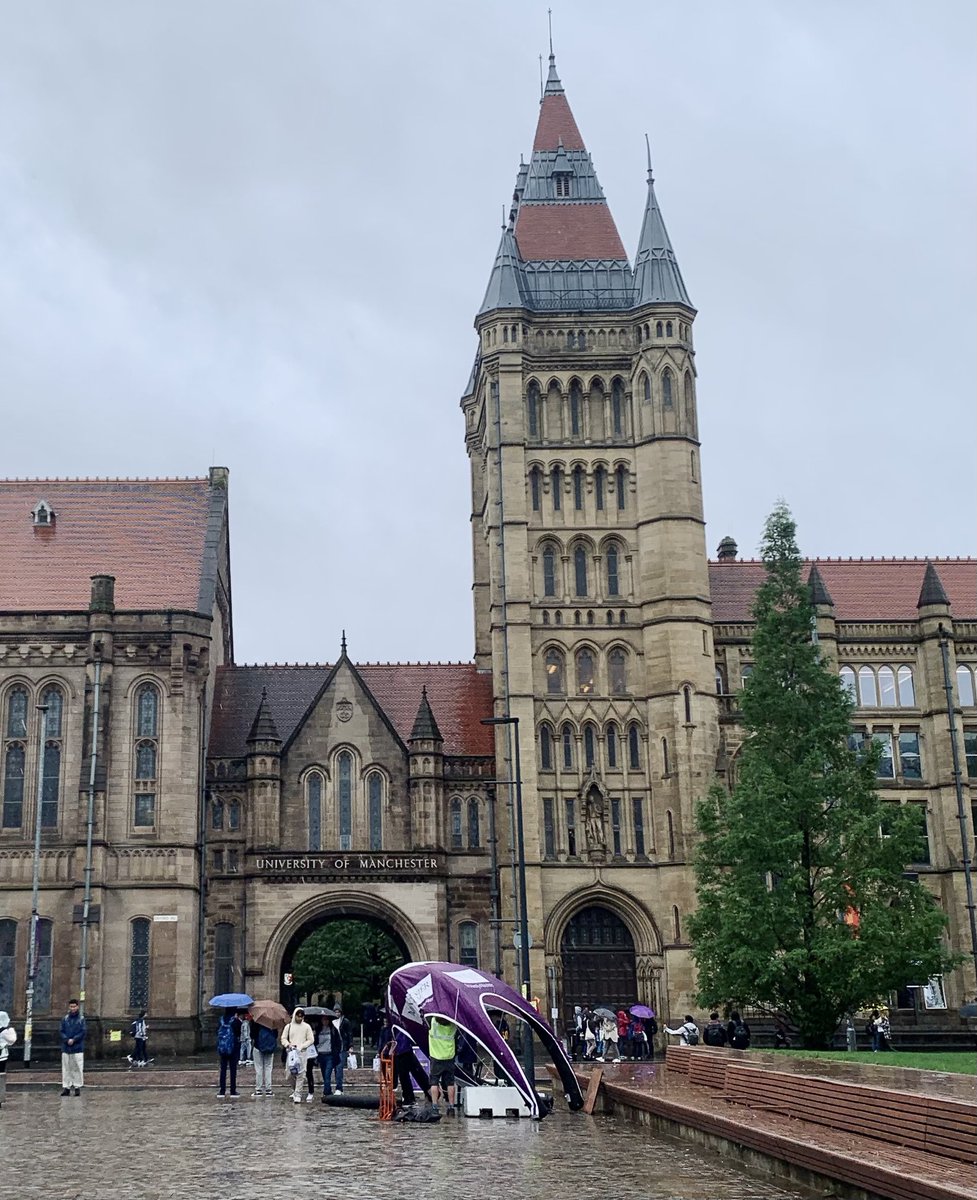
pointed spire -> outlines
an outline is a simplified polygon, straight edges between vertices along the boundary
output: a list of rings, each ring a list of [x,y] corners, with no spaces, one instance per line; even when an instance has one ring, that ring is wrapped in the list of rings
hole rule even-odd
[[[442,737],[428,699],[425,685],[422,689],[422,695],[410,738],[411,742],[421,740],[443,741]]]
[[[692,307],[664,222],[655,192],[649,141],[648,144],[648,192],[639,245],[635,261],[635,280],[636,306],[654,303],[679,303]]]
[[[564,89],[558,74],[555,61],[555,56],[551,51],[549,57],[549,65],[547,77],[543,92],[544,99],[547,96],[564,95]]]
[[[252,726],[246,740],[248,744],[261,741],[275,741],[280,742],[280,737],[267,700],[267,693],[264,687]]]
[[[819,570],[816,564],[812,564],[808,578],[808,587],[812,605],[817,606],[822,605],[833,606],[834,602]]]
[[[345,630],[344,628],[341,633],[341,657],[347,657],[347,642]]]
[[[950,607],[950,603],[937,570],[931,561],[927,561],[925,572],[917,604],[917,608],[936,605]]]
[[[482,313],[501,308],[518,308],[526,306],[523,285],[523,271],[512,227],[504,224],[499,247],[485,295],[479,312]]]

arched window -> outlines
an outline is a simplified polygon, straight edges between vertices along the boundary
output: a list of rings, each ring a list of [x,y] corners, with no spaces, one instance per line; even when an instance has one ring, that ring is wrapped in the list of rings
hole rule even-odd
[[[698,482],[697,469],[697,458],[696,451],[692,450],[690,453],[690,477],[693,482]]]
[[[662,768],[662,774],[663,778],[667,778],[671,775],[670,768],[669,747],[667,737],[662,737],[661,742]]]
[[[41,698],[41,704],[47,708],[46,717],[45,734],[48,739],[61,739],[62,733],[64,698],[63,693],[58,686],[49,686],[43,692]]]
[[[221,921],[214,926],[214,987],[217,994],[232,992],[236,990],[235,985],[234,957],[235,929],[233,924]]]
[[[0,919],[0,1011],[10,1012],[14,1006],[14,996],[16,957],[16,944],[17,922],[11,918]]]
[[[573,765],[573,744],[574,738],[572,726],[568,723],[563,725],[561,733],[562,751],[562,760],[564,769],[572,769]]]
[[[228,805],[228,830],[234,832],[240,830],[241,824],[241,805],[240,801],[236,799],[232,799]]]
[[[681,930],[680,913],[677,906],[673,906],[672,909],[673,929],[674,941],[677,943],[681,942]]]
[[[480,824],[479,803],[477,797],[473,797],[468,800],[467,811],[468,841],[468,845],[470,849],[476,849],[480,847]]]
[[[133,786],[133,827],[141,829],[150,829],[156,825],[156,802],[158,787],[159,692],[155,685],[146,682],[136,691],[134,723],[135,730]]]
[[[579,511],[583,509],[584,487],[584,482],[585,476],[583,467],[579,465],[573,468],[572,476],[573,498],[575,510]]]
[[[912,669],[908,664],[898,668],[898,679],[899,705],[906,707],[915,707],[914,681]]]
[[[588,724],[584,728],[584,742],[585,764],[588,769],[595,765],[596,751],[596,740],[593,726]]]
[[[552,647],[546,652],[544,661],[548,694],[565,694],[565,657],[562,651]]]
[[[17,686],[10,690],[7,700],[6,731],[6,738],[25,738],[27,733],[28,703],[28,694],[25,688]]]
[[[575,596],[584,597],[588,595],[587,565],[587,556],[586,549],[579,545],[575,548],[573,557],[574,565],[574,572]]]
[[[682,688],[683,696],[684,718],[686,724],[692,723],[692,688],[686,685]]]
[[[367,783],[369,836],[369,847],[371,851],[381,851],[383,847],[382,829],[383,825],[383,778],[379,771],[370,772]]]
[[[975,705],[974,675],[968,665],[957,665],[956,674],[958,701],[961,707],[970,707]]]
[[[666,337],[673,337],[673,323],[669,320],[666,324]]]
[[[659,338],[663,336],[663,324],[661,321],[657,321],[655,328],[655,335]]]
[[[896,686],[894,673],[890,667],[883,666],[879,668],[877,677],[881,703],[881,707],[896,707]]]
[[[662,397],[662,406],[664,410],[671,410],[673,407],[672,382],[672,374],[668,367],[662,373],[661,381]]]
[[[543,594],[547,597],[552,597],[556,595],[556,556],[554,548],[549,545],[544,548],[542,557],[543,579]]]
[[[150,953],[151,921],[141,917],[130,921],[130,940],[129,987],[128,1006],[130,1010],[141,1011],[148,1009],[150,1001]]]
[[[23,823],[23,811],[26,752],[22,743],[11,743],[6,748],[4,759],[2,826],[5,829],[20,829]]]
[[[477,969],[479,961],[478,948],[478,927],[476,923],[471,921],[461,922],[458,928],[459,942],[459,963],[467,967]]]
[[[352,849],[352,772],[353,764],[352,755],[346,751],[342,751],[338,757],[337,763],[338,775],[339,850],[347,851]]]
[[[221,831],[224,827],[224,820],[225,806],[223,800],[217,796],[211,799],[211,828],[215,831]],[[319,847],[309,847],[317,849]]]
[[[607,765],[609,769],[616,769],[618,766],[618,732],[616,724],[612,722],[607,725],[605,735],[606,745]]]
[[[542,477],[542,473],[539,467],[535,466],[531,468],[529,476],[530,484],[530,495],[532,511],[537,512],[541,511]]]
[[[862,707],[878,707],[875,675],[871,667],[863,666],[858,671],[859,702]]]
[[[594,671],[595,663],[594,656],[590,649],[584,647],[576,653],[576,672],[577,692],[584,695],[591,694],[595,691],[594,680]]]
[[[52,1002],[53,958],[53,922],[49,919],[39,917],[36,927],[36,966],[34,1000],[34,1014],[50,1012]]]
[[[611,410],[611,417],[612,431],[615,436],[623,435],[624,425],[624,388],[621,379],[615,378],[612,383]]]
[[[554,511],[561,511],[562,501],[563,473],[559,466],[553,466],[551,473],[551,487],[553,507]]]
[[[694,402],[692,378],[690,372],[686,371],[684,375],[684,395],[685,417],[688,433],[694,433]]]
[[[308,819],[308,845],[310,851],[318,851],[322,849],[322,809],[323,779],[321,774],[315,770],[308,777],[306,783],[307,809]]]
[[[606,588],[608,597],[615,597],[620,594],[619,575],[619,554],[617,546],[611,543],[606,549],[605,557],[606,561]]]
[[[628,744],[629,768],[633,770],[640,770],[640,736],[637,724],[630,724],[628,732]]]
[[[840,669],[839,676],[843,687],[848,694],[852,703],[857,703],[857,692],[855,672],[852,668],[845,666]]]
[[[612,695],[626,695],[628,690],[627,679],[627,654],[621,647],[615,647],[608,654],[608,667],[609,687]]]
[[[644,403],[650,403],[651,399],[651,390],[650,377],[646,374],[642,374],[642,392]]]
[[[541,724],[539,731],[540,757],[541,770],[553,770],[553,758],[552,733],[550,727],[546,724]]]
[[[605,507],[605,498],[607,474],[606,469],[599,465],[594,468],[594,488],[595,506],[597,511],[603,511]]]
[[[460,798],[456,797],[450,801],[450,843],[452,849],[463,849],[463,826],[462,803]]]
[[[570,385],[569,396],[570,431],[571,436],[578,436],[581,432],[582,390],[578,381],[574,380]]]
[[[615,470],[615,480],[617,504],[617,509],[622,512],[626,506],[627,474],[627,469],[623,464],[619,464]]]
[[[675,858],[675,840],[673,816],[671,811],[666,811],[666,841],[668,858],[671,860]]]
[[[539,416],[540,396],[538,384],[531,380],[527,392],[527,407],[528,429],[529,436],[534,438],[538,436],[539,430]]]

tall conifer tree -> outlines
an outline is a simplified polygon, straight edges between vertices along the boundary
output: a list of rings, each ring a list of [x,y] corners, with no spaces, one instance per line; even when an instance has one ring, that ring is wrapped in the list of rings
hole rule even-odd
[[[841,1019],[908,983],[920,983],[953,965],[940,940],[946,918],[923,885],[906,876],[906,865],[919,858],[920,813],[916,805],[900,805],[880,794],[876,773],[878,749],[869,744],[853,750],[850,741],[853,704],[833,665],[823,659],[814,631],[815,612],[802,573],[794,520],[782,503],[767,520],[761,552],[767,575],[754,601],[753,669],[740,697],[745,739],[738,756],[732,791],[716,786],[698,806],[697,821],[700,840],[696,861],[698,909],[689,922],[703,1005],[729,1002],[782,1012],[796,1024],[807,1047],[828,1045]]]

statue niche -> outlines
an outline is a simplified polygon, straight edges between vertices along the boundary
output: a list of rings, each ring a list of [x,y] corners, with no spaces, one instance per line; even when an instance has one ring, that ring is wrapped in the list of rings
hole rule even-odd
[[[608,805],[607,794],[602,782],[592,770],[582,789],[581,793],[588,857],[590,861],[603,861],[606,857],[607,850],[605,820]]]

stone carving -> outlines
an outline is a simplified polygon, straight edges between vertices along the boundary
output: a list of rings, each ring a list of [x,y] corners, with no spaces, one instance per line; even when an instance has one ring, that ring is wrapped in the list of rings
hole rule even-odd
[[[587,789],[584,802],[585,827],[588,849],[592,852],[606,852],[605,818],[604,798],[599,785],[595,782]]]
[[[336,705],[336,713],[339,720],[344,723],[348,722],[352,718],[353,712],[353,704],[349,699],[343,698],[338,701]]]

